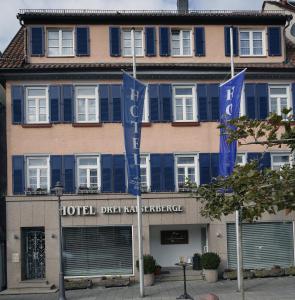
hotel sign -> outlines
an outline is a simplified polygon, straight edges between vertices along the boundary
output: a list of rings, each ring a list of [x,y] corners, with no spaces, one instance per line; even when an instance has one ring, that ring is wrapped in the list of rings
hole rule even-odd
[[[62,206],[62,216],[94,216],[99,213],[105,215],[128,214],[137,214],[137,206],[105,206],[101,207],[99,211],[93,206],[89,206]],[[142,206],[142,214],[162,214],[181,213],[184,211],[183,206],[179,205],[152,205],[148,206]]]

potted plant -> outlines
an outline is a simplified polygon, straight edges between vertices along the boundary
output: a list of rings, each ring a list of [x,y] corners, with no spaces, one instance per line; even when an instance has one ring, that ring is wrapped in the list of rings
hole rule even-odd
[[[144,274],[144,286],[149,286],[153,285],[154,281],[154,275],[156,267],[156,262],[152,255],[145,255],[143,256]],[[139,269],[139,263],[138,259],[136,263],[137,269]]]
[[[218,278],[218,272],[217,270],[220,264],[220,258],[218,254],[211,252],[207,252],[209,253],[204,253],[201,257],[201,263],[204,273],[206,280],[211,283],[216,282],[217,282]]]

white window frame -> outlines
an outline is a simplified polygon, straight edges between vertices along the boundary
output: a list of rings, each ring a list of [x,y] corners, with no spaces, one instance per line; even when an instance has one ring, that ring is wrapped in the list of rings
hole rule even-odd
[[[237,157],[240,156],[242,157],[242,162],[240,163],[236,162],[236,165],[242,166],[246,165],[247,161],[247,153],[237,153]]]
[[[46,164],[47,170],[47,192],[50,192],[50,166],[49,162],[50,160],[49,156],[45,156],[26,156],[26,189],[30,189],[31,187],[29,186],[30,182],[29,170],[32,169],[37,169],[37,189],[40,188],[40,169],[44,167],[40,166],[29,167],[29,160],[38,159],[46,159],[47,166]]]
[[[150,154],[141,154],[140,157],[140,159],[145,158],[146,164],[145,162],[146,170],[146,184],[147,192],[150,192],[151,190],[151,177],[150,160]],[[140,169],[142,166],[142,164],[140,164]]]
[[[75,87],[75,121],[78,123],[95,123],[99,122],[99,90],[98,86],[94,85],[78,85],[76,86]],[[88,105],[88,99],[89,98],[85,97],[78,96],[78,92],[77,92],[79,88],[95,88],[95,94],[96,112],[96,116],[95,120],[89,120]],[[81,98],[82,98],[86,100],[85,108],[85,112],[86,120],[83,121],[79,120],[78,115],[79,115],[78,110],[78,99]]]
[[[241,57],[250,57],[248,56],[261,57],[266,56],[266,33],[265,29],[246,29],[243,28],[239,29],[239,49],[241,49],[241,34],[242,32],[246,32],[249,33],[249,47],[250,53],[248,54],[241,54],[241,50],[239,56]],[[262,34],[262,54],[254,54],[253,51],[253,33],[256,32],[261,32]]]
[[[46,31],[47,36],[46,40],[47,46],[46,48],[48,57],[71,57],[75,56],[75,39],[74,28],[69,27],[71,28],[64,27],[66,28],[47,28]],[[62,54],[62,32],[63,30],[72,31],[72,42],[73,40],[72,54]],[[59,37],[59,41],[58,45],[59,53],[56,55],[50,55],[49,52],[49,31],[58,31]],[[67,46],[66,48],[68,48]]]
[[[283,164],[283,165],[278,163],[274,163],[273,158],[276,157],[285,156],[289,156],[289,165],[292,166],[292,156],[291,154],[286,152],[281,152],[283,153],[271,153],[271,168],[273,171],[275,166],[279,166],[281,167],[287,164]]]
[[[199,160],[199,155],[195,153],[189,153],[185,154],[181,153],[183,154],[175,154],[175,175],[176,191],[179,192],[178,172],[178,167],[181,167],[190,166],[188,164],[178,164],[178,158],[181,157],[193,157],[194,159],[194,164],[190,165],[191,166],[194,166],[195,170],[195,182],[199,187],[200,183],[200,179]]]
[[[197,101],[196,86],[191,84],[181,85],[176,85],[178,84],[174,85],[173,86],[173,110],[173,121],[176,122],[197,122]],[[183,109],[183,115],[185,118],[182,120],[177,120],[176,117],[176,97],[186,97],[188,95],[178,95],[176,96],[176,89],[178,89],[179,88],[192,88],[192,97],[193,119],[191,120],[186,120],[186,111],[184,104],[182,107]]]
[[[190,29],[182,29],[172,28],[171,31],[171,56],[174,57],[191,57],[193,54],[193,48],[192,43],[193,39],[192,30]],[[172,47],[172,31],[179,31],[180,47],[180,54],[173,54]],[[189,31],[190,41],[190,53],[188,54],[184,54],[183,39],[183,32],[185,31]]]
[[[122,56],[125,57],[132,57],[133,55],[132,51],[133,47],[132,42],[132,29],[128,28],[123,28],[122,31],[121,44],[122,52]],[[125,54],[124,36],[126,32],[130,32],[131,39],[130,37],[131,45],[131,55],[129,55]],[[145,52],[144,45],[144,32],[142,28],[135,28],[135,32],[141,32],[141,46],[142,52],[136,55],[136,57],[143,57]],[[135,52],[136,53],[136,49]]]
[[[26,110],[25,119],[27,124],[45,124],[49,123],[49,91],[48,86],[27,86],[25,89],[26,92],[25,93],[26,98],[25,101],[25,112]],[[33,90],[34,89],[44,89],[45,91],[46,112],[46,119],[45,121],[41,121],[39,120],[40,116],[40,112],[39,114],[40,108],[39,101],[40,99],[35,96],[29,96],[29,90]],[[35,100],[36,108],[36,110],[35,114],[36,120],[34,121],[29,121],[29,114],[28,110],[29,108],[28,101],[30,100]],[[38,105],[37,103],[38,101]]]
[[[279,95],[272,96],[280,99],[277,99],[277,112],[276,110],[277,115],[282,115],[281,109],[279,109],[278,102],[279,100],[285,96],[287,99],[287,108],[292,108],[291,91],[291,89],[290,84],[269,84],[268,86],[269,102],[268,100],[269,108],[269,112],[271,112],[271,92],[271,88],[286,88],[286,93],[284,96],[283,94]],[[287,116],[288,116],[291,114],[289,113]]]
[[[91,188],[90,183],[90,169],[96,169],[97,171],[97,187],[98,191],[101,191],[101,159],[100,155],[80,155],[76,157],[77,166],[76,167],[76,178],[77,188],[79,191],[80,185],[80,175],[79,171],[80,169],[87,169],[87,188]],[[80,166],[80,159],[86,159],[88,158],[96,158],[97,162],[97,168],[94,167],[96,166],[85,166],[82,168],[82,166]]]

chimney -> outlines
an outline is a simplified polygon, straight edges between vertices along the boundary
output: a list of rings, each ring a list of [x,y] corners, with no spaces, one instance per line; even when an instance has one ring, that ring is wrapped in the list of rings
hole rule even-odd
[[[280,1],[283,5],[287,5],[288,4],[288,0],[280,0]]]
[[[177,9],[179,13],[184,13],[188,12],[189,9],[188,0],[177,0]]]

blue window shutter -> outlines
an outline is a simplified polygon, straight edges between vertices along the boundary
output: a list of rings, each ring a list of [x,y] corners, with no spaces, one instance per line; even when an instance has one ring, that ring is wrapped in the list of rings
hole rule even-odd
[[[271,166],[271,160],[270,153],[268,152],[263,153],[261,152],[249,152],[251,153],[247,153],[247,158],[248,162],[250,162],[254,160],[257,160],[258,162],[259,169],[270,168]]]
[[[24,160],[24,156],[18,155],[12,157],[13,180],[13,194],[17,195],[18,194],[24,194],[25,192],[25,175]]]
[[[281,27],[277,26],[275,27],[268,27],[268,52],[269,56],[281,56],[282,54],[281,32]]]
[[[151,154],[150,156],[151,174],[151,191],[154,192],[160,192],[161,190],[162,185],[161,180],[161,171],[162,159],[162,155],[160,154]]]
[[[208,98],[209,104],[209,116],[208,120],[211,121],[218,121],[219,119],[219,85],[217,84],[208,84],[207,87]]]
[[[258,84],[256,84],[256,100],[258,112],[258,119],[263,120],[264,120],[267,118],[269,109],[268,108],[268,84],[260,83]]]
[[[122,102],[122,85],[116,84],[112,85],[111,84],[111,88],[112,110],[112,121],[115,122],[121,122],[122,120],[122,108],[121,110]]]
[[[225,26],[224,29],[224,33],[225,49],[225,56],[230,56],[230,26]]]
[[[102,187],[101,188],[102,192],[112,192],[113,190],[112,186],[113,176],[113,156],[110,154],[103,154],[105,155],[101,155],[101,183]]]
[[[145,30],[146,49],[146,56],[156,56],[156,32],[155,27],[146,27]]]
[[[293,118],[294,120],[295,116],[295,83],[292,83],[292,88],[291,86],[292,90],[292,101],[293,99],[292,103],[292,107],[293,111],[292,110]]]
[[[101,122],[108,122],[110,121],[109,114],[109,85],[105,84],[99,86],[99,93],[100,111],[100,118]]]
[[[62,174],[62,156],[60,155],[53,155],[51,156],[50,157],[50,162],[51,180],[51,188],[54,188],[56,184],[58,181],[62,183],[63,185]]]
[[[148,86],[149,92],[148,91],[149,96],[150,114],[150,118],[151,122],[159,122],[160,120],[160,107],[159,102],[160,104],[159,97],[159,85],[157,84],[151,84]]]
[[[122,56],[121,55],[121,43],[120,38],[121,40],[120,33],[120,28],[118,27],[110,27],[109,31],[110,35],[110,55],[116,57]]]
[[[210,153],[200,153],[199,156],[200,175],[200,184],[207,184],[211,182],[211,172]]]
[[[159,90],[161,106],[161,121],[167,122],[171,122],[172,120],[172,88],[171,84],[160,84],[159,86]]]
[[[76,27],[76,55],[79,56],[89,56],[90,54],[90,48],[89,31],[89,27]]]
[[[160,56],[170,56],[170,28],[166,27],[160,27],[159,29],[159,33],[160,51]]]
[[[175,190],[175,180],[174,169],[175,171],[174,164],[174,155],[172,154],[162,154],[162,173],[161,171],[162,181],[161,179],[162,184],[161,191],[164,192],[174,192]]]
[[[49,89],[49,93],[50,111],[50,120],[52,123],[61,121],[60,120],[60,101],[61,95],[60,86],[50,86]]]
[[[69,123],[73,122],[74,118],[73,116],[74,114],[74,108],[73,110],[74,102],[74,87],[71,85],[63,85],[62,88],[62,96],[63,114],[63,120],[65,123]]]
[[[207,85],[205,84],[198,84],[197,87],[198,106],[198,113],[199,115],[198,120],[201,121],[208,121],[209,119],[208,112],[208,108],[207,89]]]
[[[64,175],[63,173],[64,179],[64,192],[67,193],[75,193],[75,156],[73,155],[64,155],[63,158],[63,167]]]
[[[237,27],[233,27],[233,48],[234,56],[238,56],[239,54],[239,32]]]
[[[245,84],[245,100],[246,112],[246,116],[250,119],[257,119],[256,106],[255,84]]]
[[[44,41],[44,27],[42,26],[32,26],[30,29],[30,44],[31,56],[44,56],[45,51],[44,46],[45,42]]]
[[[15,124],[22,124],[24,121],[24,90],[23,86],[12,86],[12,92],[11,90],[12,96],[12,123]]]
[[[113,182],[114,192],[117,193],[125,193],[126,191],[125,171],[125,156],[123,155],[113,155]]]
[[[237,27],[233,27],[233,52],[234,56],[238,56],[239,54],[239,36],[238,29]],[[224,29],[225,50],[225,56],[230,56],[230,26],[225,26]]]
[[[205,28],[203,27],[196,27],[195,30],[195,56],[205,56]]]
[[[211,178],[215,178],[219,176],[219,154],[217,153],[211,153]]]

